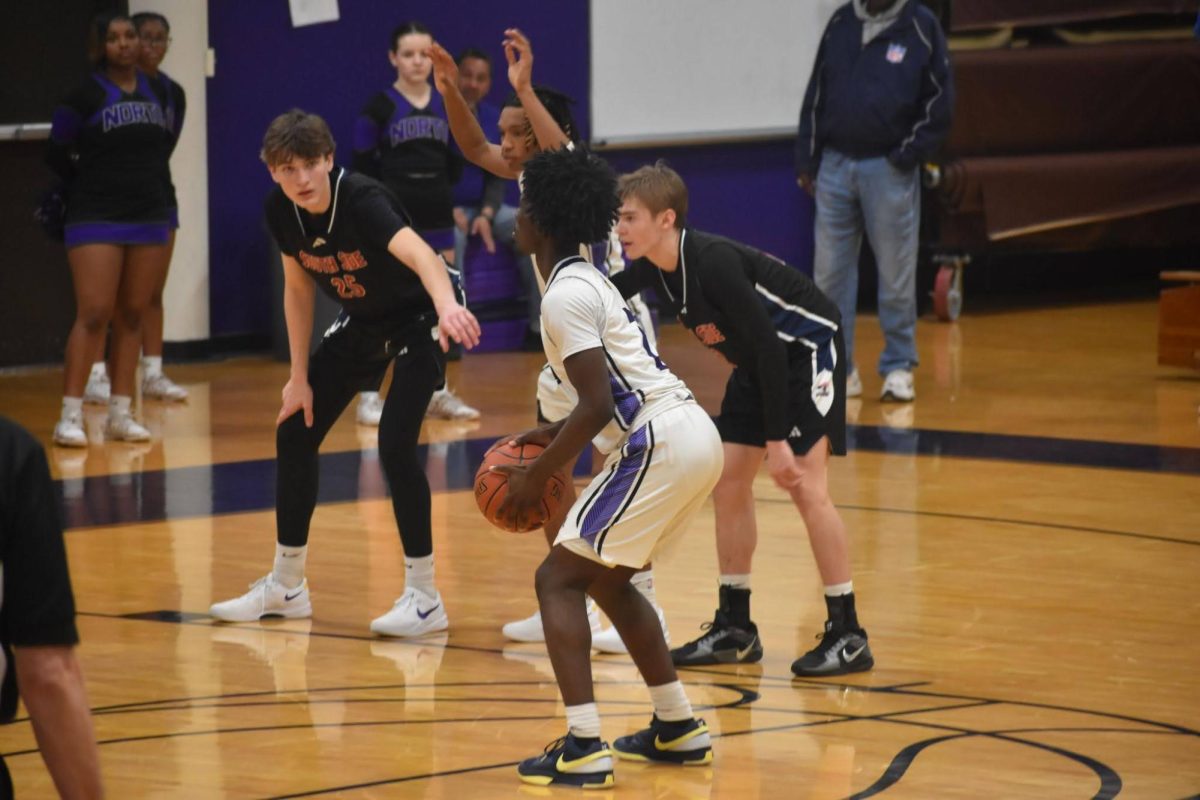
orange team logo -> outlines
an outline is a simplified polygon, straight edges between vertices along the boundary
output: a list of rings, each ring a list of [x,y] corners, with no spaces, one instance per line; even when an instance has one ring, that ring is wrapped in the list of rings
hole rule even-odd
[[[714,346],[719,343],[725,341],[725,337],[714,323],[706,323],[697,326],[694,330],[694,334],[705,346]]]
[[[333,256],[316,256],[301,250],[299,253],[299,261],[303,267],[313,272],[328,274],[335,274],[339,271],[338,262]]]
[[[361,269],[367,266],[367,262],[361,251],[357,250],[352,252],[337,252],[337,259],[343,271],[349,272]]]
[[[366,289],[360,284],[356,280],[354,276],[350,274],[330,277],[330,281],[336,290],[340,298],[345,299],[355,299],[365,297],[366,293]]]

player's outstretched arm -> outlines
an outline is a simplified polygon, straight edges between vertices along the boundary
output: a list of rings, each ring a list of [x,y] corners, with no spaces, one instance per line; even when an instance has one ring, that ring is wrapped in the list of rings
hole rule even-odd
[[[505,179],[517,179],[517,173],[510,168],[501,155],[500,147],[488,141],[478,122],[457,86],[458,69],[452,55],[436,42],[426,52],[433,64],[434,85],[443,97],[451,132],[465,158],[485,170]]]
[[[471,312],[459,304],[443,261],[411,227],[404,227],[391,238],[388,247],[389,252],[417,274],[434,304],[439,320],[439,338],[443,350],[447,350],[450,338],[469,349],[478,344],[480,336],[480,325]]]
[[[509,81],[521,102],[540,148],[544,150],[550,150],[567,145],[570,139],[559,126],[533,90],[532,75],[533,54],[529,39],[518,29],[513,28],[505,30],[504,51],[508,66]]]

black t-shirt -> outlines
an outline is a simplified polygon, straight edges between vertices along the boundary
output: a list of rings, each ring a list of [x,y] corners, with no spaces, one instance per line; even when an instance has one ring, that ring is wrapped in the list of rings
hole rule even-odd
[[[377,180],[336,167],[330,176],[332,195],[330,209],[316,217],[292,203],[278,186],[267,198],[265,208],[268,227],[283,253],[296,259],[323,292],[337,302],[352,319],[380,328],[398,329],[433,311],[433,304],[416,272],[388,252],[388,244],[398,231],[408,226],[407,215],[397,198]]]
[[[626,298],[646,287],[654,290],[664,311],[676,316],[703,344],[721,353],[731,363],[750,374],[762,390],[765,432],[769,441],[786,439],[791,424],[787,409],[787,376],[790,361],[810,358],[814,349],[829,341],[841,325],[838,309],[805,274],[774,257],[742,243],[692,229],[681,230],[678,266],[673,272],[665,273],[644,257],[610,278]]]
[[[29,433],[5,417],[0,417],[0,623],[0,642],[3,646],[3,661],[0,666],[3,677],[0,693],[0,722],[10,722],[16,711],[15,673],[11,661],[11,646],[75,645],[79,639],[75,624],[75,609],[63,539],[59,508],[54,492],[44,451]]]

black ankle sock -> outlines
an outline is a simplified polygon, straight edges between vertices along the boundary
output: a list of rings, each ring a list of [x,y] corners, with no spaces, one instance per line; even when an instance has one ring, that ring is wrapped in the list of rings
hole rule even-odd
[[[736,627],[746,629],[751,626],[750,607],[751,589],[740,589],[725,585],[720,585],[720,611],[724,613],[729,623]]]
[[[831,629],[856,631],[860,629],[859,623],[856,614],[854,593],[853,592],[835,597],[824,596]]]

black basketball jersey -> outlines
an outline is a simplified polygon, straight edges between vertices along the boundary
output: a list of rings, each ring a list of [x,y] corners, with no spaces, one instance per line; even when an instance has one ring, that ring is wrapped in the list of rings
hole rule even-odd
[[[278,186],[267,198],[265,208],[268,227],[283,253],[296,259],[322,292],[338,302],[349,316],[356,320],[384,330],[404,328],[418,317],[433,311],[433,303],[415,272],[388,252],[388,244],[398,231],[409,225],[407,215],[396,197],[377,180],[336,167],[331,174],[331,206],[323,215],[313,215],[293,204]]]
[[[763,390],[768,438],[785,439],[788,428],[785,403],[789,362],[808,358],[832,339],[840,325],[840,315],[834,303],[822,294],[804,273],[748,245],[692,229],[680,231],[680,249],[677,269],[666,274],[645,258],[636,259],[622,272],[610,277],[626,298],[646,287],[654,290],[665,312],[675,315],[704,345],[718,351],[734,366],[751,374]]]
[[[134,90],[127,93],[101,73],[96,73],[83,85],[70,94],[54,113],[46,162],[67,181],[66,218],[68,223],[95,221],[135,222],[165,222],[168,215],[167,183],[163,179],[171,141],[163,106],[146,76],[139,72]]]

